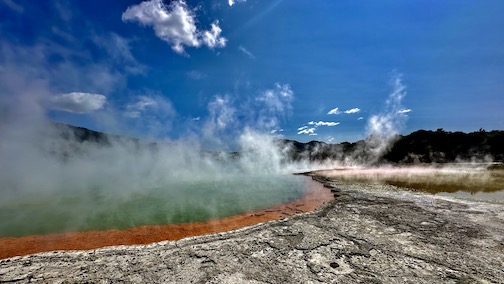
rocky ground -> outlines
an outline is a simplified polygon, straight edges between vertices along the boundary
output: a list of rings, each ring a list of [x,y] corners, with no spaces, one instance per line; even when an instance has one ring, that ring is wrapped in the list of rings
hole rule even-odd
[[[336,199],[314,212],[297,215],[283,220],[264,223],[234,231],[142,246],[111,247],[89,251],[61,252],[46,253],[0,260],[0,283],[230,283],[504,283],[504,206],[481,203],[454,202],[443,199],[409,193],[374,192],[322,178],[318,178],[334,191]]]

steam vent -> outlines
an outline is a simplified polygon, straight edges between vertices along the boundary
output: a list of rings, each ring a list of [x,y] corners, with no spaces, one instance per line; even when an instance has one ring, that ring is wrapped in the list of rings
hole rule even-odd
[[[504,283],[504,51],[504,1],[392,1],[218,0],[38,1],[0,0],[0,283],[421,283]]]

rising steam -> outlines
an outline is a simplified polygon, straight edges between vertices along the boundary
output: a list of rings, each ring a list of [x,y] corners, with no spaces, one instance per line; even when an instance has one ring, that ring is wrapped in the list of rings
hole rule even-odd
[[[371,116],[366,130],[369,137],[349,154],[338,148],[328,156],[318,144],[299,155],[300,159],[290,159],[295,144],[279,143],[280,136],[275,134],[291,113],[294,94],[289,85],[277,83],[271,88],[250,96],[246,102],[236,103],[230,94],[216,95],[208,104],[208,116],[192,121],[202,126],[188,135],[176,140],[168,139],[152,142],[116,136],[83,138],[78,136],[74,129],[51,122],[47,119],[47,110],[53,108],[68,110],[77,113],[92,111],[102,111],[100,118],[109,117],[108,121],[118,121],[113,115],[105,116],[103,108],[108,104],[104,95],[97,94],[72,92],[65,95],[53,95],[48,83],[22,74],[19,69],[7,64],[0,71],[0,171],[0,214],[2,205],[18,208],[27,200],[74,198],[70,193],[83,193],[84,204],[79,210],[92,212],[101,210],[107,206],[102,199],[95,197],[103,195],[123,200],[126,205],[129,199],[153,193],[169,195],[172,200],[185,200],[184,193],[190,185],[199,188],[201,192],[218,190],[225,185],[229,187],[225,194],[235,196],[234,205],[246,207],[246,198],[240,198],[247,189],[260,192],[265,187],[287,194],[277,187],[280,180],[271,178],[301,171],[342,166],[367,166],[375,164],[383,153],[387,151],[403,128],[410,110],[401,105],[407,91],[400,74],[394,74],[392,80],[392,90],[382,112]],[[130,104],[125,110],[128,117],[138,119],[147,108],[157,107],[158,113],[171,113],[164,118],[172,119],[176,112],[168,101],[160,104],[157,96],[140,96],[138,101]],[[336,175],[353,176],[377,175],[372,171],[338,171]],[[200,204],[210,211],[224,206],[216,201]],[[394,175],[406,174],[413,177],[412,171],[388,172]],[[85,109],[78,101],[84,101]],[[212,183],[213,189],[205,188]]]
[[[402,101],[406,95],[406,87],[402,82],[402,74],[394,73],[391,79],[392,91],[386,101],[385,106],[383,111],[370,117],[368,121],[366,130],[368,137],[366,140],[366,148],[367,156],[371,158],[371,162],[373,162],[380,157],[383,153],[389,149],[397,137],[396,137],[404,127],[408,117],[402,104]]]
[[[0,216],[10,219],[0,226],[0,237],[53,232],[46,227],[57,226],[55,231],[100,228],[105,222],[121,228],[152,223],[152,217],[159,223],[199,221],[209,217],[222,216],[222,212],[234,214],[253,209],[251,199],[256,198],[264,206],[271,206],[273,202],[282,203],[300,196],[302,192],[302,182],[297,178],[285,176],[289,171],[282,154],[282,149],[276,141],[275,136],[265,134],[264,128],[278,127],[273,122],[281,118],[263,119],[261,113],[251,115],[251,121],[268,121],[260,129],[240,123],[235,116],[240,110],[224,97],[217,97],[208,105],[209,115],[203,125],[201,139],[190,136],[175,140],[164,140],[152,142],[117,136],[80,137],[75,129],[48,121],[45,117],[42,104],[18,105],[5,98],[3,107],[10,110],[0,120],[0,191],[2,198],[0,202]],[[266,99],[254,102],[266,104],[283,116],[281,111],[290,107],[278,108],[285,89],[275,88],[267,91]],[[208,145],[219,147],[236,147],[241,153],[225,151],[208,151]],[[138,215],[134,217],[128,217],[132,209]],[[47,222],[56,217],[59,221]]]

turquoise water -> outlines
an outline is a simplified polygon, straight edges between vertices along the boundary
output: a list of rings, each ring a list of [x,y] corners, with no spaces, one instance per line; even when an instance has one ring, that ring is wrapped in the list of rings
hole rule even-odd
[[[94,187],[76,190],[71,188],[56,190],[49,193],[39,193],[20,196],[7,202],[0,201],[0,237],[16,237],[28,235],[58,233],[70,231],[122,229],[145,225],[194,222],[229,216],[252,210],[267,208],[273,205],[294,200],[302,196],[304,192],[304,182],[303,177],[288,175],[267,175],[257,176],[236,175],[213,180],[197,181],[175,181],[161,187],[138,189],[126,192],[117,189],[111,190],[106,188]]]

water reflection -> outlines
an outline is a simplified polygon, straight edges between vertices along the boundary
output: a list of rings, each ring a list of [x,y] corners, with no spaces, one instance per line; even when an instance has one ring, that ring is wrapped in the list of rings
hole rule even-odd
[[[386,184],[414,191],[466,199],[500,203],[504,203],[504,166],[501,164],[448,164],[444,165],[421,166],[401,167],[359,168],[343,168],[326,171],[320,171],[319,173],[344,183]]]

